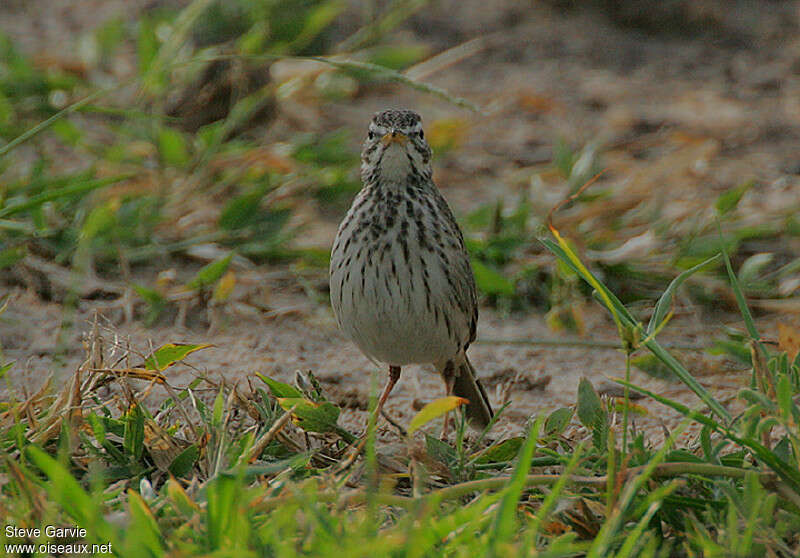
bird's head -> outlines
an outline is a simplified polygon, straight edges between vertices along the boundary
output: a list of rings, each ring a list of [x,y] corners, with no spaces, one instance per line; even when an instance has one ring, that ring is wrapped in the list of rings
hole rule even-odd
[[[430,180],[431,174],[430,162],[432,151],[425,139],[420,116],[415,112],[408,110],[386,110],[375,114],[369,125],[368,133],[363,145],[362,154],[362,176],[365,182],[380,178],[385,180],[399,182],[406,181],[411,174]]]

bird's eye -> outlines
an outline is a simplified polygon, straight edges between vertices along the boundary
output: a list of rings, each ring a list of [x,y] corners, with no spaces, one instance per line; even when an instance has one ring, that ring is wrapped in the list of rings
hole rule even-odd
[[[419,129],[418,136],[420,139],[424,139],[424,131]]]
[[[375,136],[375,133],[371,130],[369,130],[368,135],[368,139],[373,140]]]

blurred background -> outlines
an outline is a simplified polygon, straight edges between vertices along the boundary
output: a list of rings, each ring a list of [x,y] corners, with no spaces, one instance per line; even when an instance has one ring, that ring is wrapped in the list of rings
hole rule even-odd
[[[402,106],[421,112],[434,153],[435,178],[463,226],[482,298],[482,316],[473,359],[497,400],[516,394],[510,417],[523,421],[537,405],[574,401],[576,378],[616,373],[623,359],[616,352],[588,353],[575,347],[545,348],[532,340],[556,337],[613,342],[616,330],[572,271],[557,265],[540,243],[549,210],[603,170],[593,186],[555,215],[554,223],[610,288],[644,318],[672,277],[718,252],[721,237],[768,338],[777,336],[777,323],[796,324],[800,308],[800,3],[795,1],[614,1],[390,0],[375,2],[332,0],[6,0],[0,4],[0,291],[7,309],[0,316],[0,370],[15,382],[39,382],[49,373],[66,374],[85,358],[80,336],[94,321],[145,351],[148,341],[203,340],[226,349],[208,352],[197,365],[208,373],[236,378],[257,369],[288,378],[296,368],[314,368],[341,406],[362,409],[367,388],[346,381],[372,368],[338,333],[328,308],[327,255],[338,223],[359,187],[359,150],[368,121],[376,110]],[[749,360],[723,267],[719,264],[692,278],[675,303],[674,343],[714,345],[716,353],[686,353],[694,372],[721,390],[739,388],[728,372]],[[421,375],[398,395],[399,415],[411,414],[426,386],[438,394],[438,378]],[[683,389],[643,359],[644,383],[680,398]]]

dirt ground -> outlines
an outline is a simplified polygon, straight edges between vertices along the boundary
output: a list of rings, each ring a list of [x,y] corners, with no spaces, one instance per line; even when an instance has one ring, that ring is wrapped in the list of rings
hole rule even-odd
[[[739,2],[734,9],[711,11],[710,22],[689,31],[648,32],[621,24],[592,9],[565,11],[542,5],[523,7],[517,2],[467,2],[457,11],[453,1],[437,3],[412,18],[397,35],[428,45],[435,52],[484,36],[423,78],[485,109],[476,115],[423,93],[400,86],[381,86],[346,102],[317,106],[286,100],[277,122],[264,131],[264,142],[290,128],[316,131],[341,127],[362,132],[373,111],[400,105],[418,110],[426,122],[457,117],[467,130],[459,146],[438,161],[434,176],[458,216],[494,199],[514,200],[527,188],[541,219],[566,193],[563,187],[531,180],[551,161],[553,144],[560,138],[578,146],[595,141],[607,150],[604,161],[610,170],[602,181],[620,197],[633,196],[644,210],[618,240],[619,245],[647,231],[648,222],[679,226],[690,218],[711,218],[714,201],[722,191],[752,179],[758,185],[745,195],[739,209],[743,221],[757,223],[784,218],[787,208],[798,207],[800,163],[800,2]],[[234,304],[216,311],[213,330],[190,318],[184,327],[163,324],[148,329],[138,321],[128,323],[107,302],[83,301],[74,315],[20,287],[11,287],[9,308],[0,319],[0,343],[7,359],[17,360],[8,385],[32,388],[52,371],[62,380],[85,359],[79,340],[96,308],[108,319],[107,339],[117,338],[142,352],[166,342],[214,343],[214,347],[189,356],[188,363],[206,374],[235,382],[256,371],[290,382],[296,369],[310,369],[322,379],[331,399],[347,406],[341,422],[350,426],[362,420],[374,367],[338,332],[328,305],[307,294],[308,284],[325,298],[324,274],[300,280],[292,268],[238,269],[239,285],[271,309],[267,313]],[[578,380],[584,375],[600,388],[612,377],[624,375],[624,355],[609,349],[497,343],[501,340],[567,339],[549,329],[540,313],[509,313],[482,306],[477,341],[469,354],[496,405],[507,397],[512,403],[497,433],[517,433],[531,415],[575,403]],[[86,27],[82,14],[105,17],[135,9],[120,2],[101,3],[103,10],[91,12],[97,2],[48,2],[54,8],[38,12],[33,1],[0,9],[0,27],[30,53],[42,53],[67,39],[74,41]],[[662,335],[663,342],[703,347],[727,325],[741,327],[740,320],[727,309],[705,310],[681,297],[676,318]],[[681,351],[689,367],[716,396],[729,401],[748,378],[747,370],[698,351]],[[409,367],[386,408],[399,423],[407,423],[419,405],[444,393],[437,375]],[[340,216],[316,206],[305,217],[312,225],[303,243],[321,247],[330,246]],[[615,327],[599,308],[587,302],[585,341],[615,341]],[[681,385],[656,380],[634,370],[634,382],[697,407],[700,402]],[[675,417],[657,404],[639,401],[651,414],[639,420],[656,436],[661,436],[661,420],[674,425]],[[797,319],[797,314],[762,313],[760,319],[764,336],[773,338],[775,321]],[[169,373],[173,385],[184,385],[196,371],[179,365]],[[574,226],[590,231],[609,216],[601,209]],[[796,244],[781,248],[796,257],[800,250]],[[663,247],[655,240],[645,248],[654,252]]]

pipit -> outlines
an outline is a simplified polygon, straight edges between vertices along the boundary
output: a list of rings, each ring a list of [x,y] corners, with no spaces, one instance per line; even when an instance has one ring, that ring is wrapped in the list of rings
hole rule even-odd
[[[444,380],[447,394],[467,398],[466,415],[473,427],[486,427],[493,415],[488,399],[465,352],[475,338],[478,313],[475,281],[460,229],[448,205],[432,180],[431,149],[425,139],[420,116],[411,110],[386,110],[373,116],[362,150],[361,175],[363,186],[341,224],[332,248],[330,268],[330,292],[332,305],[339,327],[370,360],[388,365],[389,377],[375,410],[378,415],[399,377],[402,366],[410,364],[433,364]],[[449,423],[446,417],[443,436]]]

